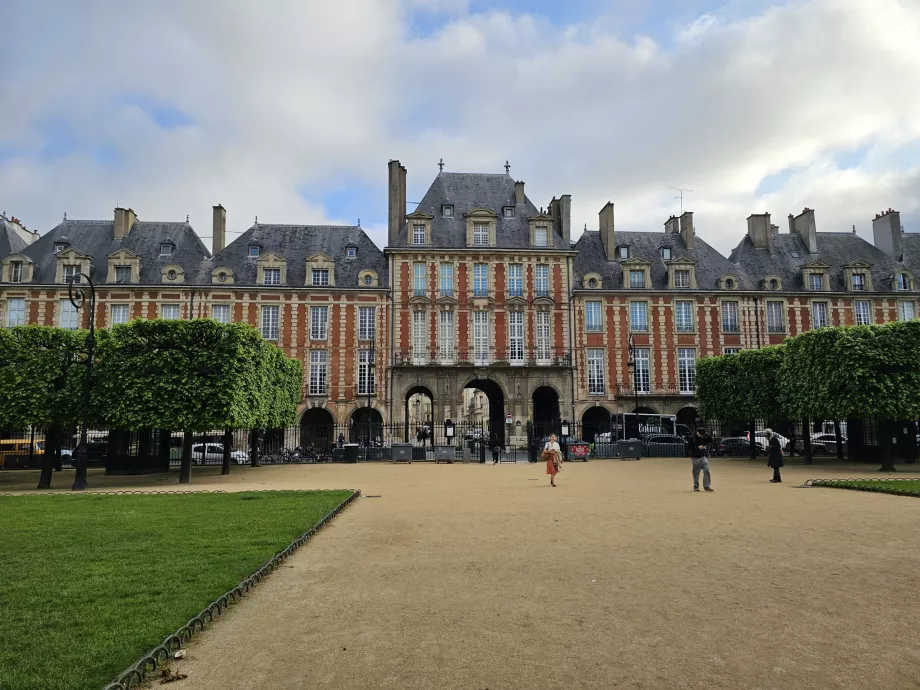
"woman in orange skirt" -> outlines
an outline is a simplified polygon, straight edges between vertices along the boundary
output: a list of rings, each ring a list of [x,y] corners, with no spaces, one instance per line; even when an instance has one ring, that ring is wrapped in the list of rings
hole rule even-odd
[[[549,441],[545,444],[543,455],[546,461],[546,473],[550,476],[551,486],[556,487],[555,478],[556,474],[561,470],[561,451],[555,434],[551,434]]]

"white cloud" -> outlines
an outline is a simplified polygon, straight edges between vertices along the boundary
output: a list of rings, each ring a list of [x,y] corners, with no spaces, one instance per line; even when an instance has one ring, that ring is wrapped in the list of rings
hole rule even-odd
[[[920,8],[910,0],[809,0],[778,5],[746,19],[712,10],[676,31],[669,45],[641,36],[617,36],[611,15],[564,29],[536,16],[495,11],[471,15],[464,0],[341,0],[335,3],[265,3],[163,2],[116,14],[109,2],[59,3],[56,11],[22,0],[13,4],[5,52],[13,61],[0,77],[0,205],[40,230],[50,228],[66,210],[70,217],[107,217],[116,202],[133,205],[144,219],[180,220],[187,212],[202,236],[210,234],[210,205],[226,205],[230,230],[244,230],[257,214],[263,222],[352,222],[361,215],[380,241],[385,209],[386,160],[399,157],[409,169],[410,199],[420,199],[443,155],[448,170],[499,171],[506,158],[539,207],[561,192],[573,194],[573,225],[596,227],[596,211],[609,199],[616,203],[618,228],[659,229],[678,204],[669,186],[693,188],[686,201],[704,238],[727,253],[744,231],[747,214],[768,210],[780,219],[806,205],[817,209],[820,230],[867,229],[880,208],[899,207],[904,217],[920,216],[920,163],[902,151],[920,151],[920,53]],[[377,207],[343,211],[339,219],[299,196],[298,187],[321,189],[346,180],[379,188]],[[191,118],[191,126],[164,131],[125,94],[176,107]],[[69,155],[52,159],[38,154],[49,126],[70,128],[78,146]],[[423,38],[411,35],[412,12],[449,13],[456,18]],[[794,168],[783,188],[757,199],[755,192],[763,176]],[[839,170],[834,155],[870,144],[870,152],[858,166]],[[111,168],[92,157],[97,146],[116,152],[121,164]]]

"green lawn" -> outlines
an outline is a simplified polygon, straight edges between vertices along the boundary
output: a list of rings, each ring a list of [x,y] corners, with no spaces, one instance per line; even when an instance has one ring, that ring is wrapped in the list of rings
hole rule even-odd
[[[237,584],[349,496],[349,491],[128,496],[114,495],[0,497],[0,687],[4,690],[100,689],[220,595]]]
[[[835,480],[834,484],[841,487],[868,488],[875,490],[888,491],[909,491],[920,492],[920,479],[915,480],[884,481],[862,480],[855,480],[851,481],[845,480]]]

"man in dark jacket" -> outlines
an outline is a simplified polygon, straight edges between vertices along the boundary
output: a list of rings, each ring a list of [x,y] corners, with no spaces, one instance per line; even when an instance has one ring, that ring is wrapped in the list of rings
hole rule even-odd
[[[764,435],[768,442],[768,459],[767,466],[774,469],[773,478],[769,481],[772,483],[782,483],[780,469],[784,464],[782,449],[779,440],[771,429],[766,429]]]
[[[703,474],[703,487],[706,492],[712,492],[713,490],[710,485],[711,478],[708,454],[708,449],[711,443],[711,439],[706,433],[704,427],[699,427],[690,441],[690,450],[692,459],[694,491],[699,491],[699,477],[701,470]]]

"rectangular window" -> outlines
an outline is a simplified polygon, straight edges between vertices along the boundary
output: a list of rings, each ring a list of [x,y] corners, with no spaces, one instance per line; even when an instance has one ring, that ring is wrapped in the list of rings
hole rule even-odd
[[[419,364],[425,364],[428,360],[428,344],[427,313],[424,311],[413,311],[412,336],[412,355],[414,363]]]
[[[823,291],[823,275],[821,274],[811,273],[813,274],[809,274],[809,289],[812,291]]]
[[[310,335],[312,340],[326,340],[328,335],[328,307],[323,307],[315,306],[311,308],[311,328]]]
[[[22,282],[22,262],[17,261],[15,262],[11,262],[10,267],[10,282],[17,283]]]
[[[899,301],[898,306],[898,317],[900,321],[909,321],[915,319],[915,306],[913,301]]]
[[[270,340],[279,340],[279,317],[280,307],[276,305],[263,305],[261,308],[261,330],[263,338]]]
[[[64,283],[69,283],[73,278],[73,282],[77,283],[81,282],[79,277],[75,277],[78,272],[79,274],[79,266],[73,265],[65,265],[63,268]]]
[[[115,283],[131,283],[131,266],[115,266]]]
[[[537,360],[543,362],[549,361],[551,356],[550,339],[550,325],[549,312],[545,311],[539,311],[535,313],[536,329],[536,347],[537,351],[536,356]]]
[[[739,332],[738,303],[733,301],[722,301],[722,331],[732,333]]]
[[[723,347],[723,354],[728,355],[738,354],[742,349],[739,347]]]
[[[314,350],[310,352],[309,377],[309,395],[325,395],[327,386],[327,354],[325,350]]]
[[[784,317],[784,303],[779,301],[767,301],[767,313],[768,331],[772,333],[781,333],[785,332]]]
[[[62,299],[60,302],[60,328],[69,329],[73,330],[78,328],[78,311],[69,299]]]
[[[690,288],[690,270],[674,270],[674,284],[676,288]]]
[[[222,304],[212,305],[211,310],[211,318],[217,322],[226,324],[231,322],[231,309],[230,305]]]
[[[586,327],[586,331],[591,332],[598,332],[602,331],[602,321],[601,302],[597,301],[590,301],[585,303]]]
[[[413,245],[425,245],[425,224],[413,224]]]
[[[508,264],[508,297],[523,297],[523,264]]]
[[[599,395],[604,394],[605,390],[604,379],[604,365],[603,361],[604,353],[604,349],[592,349],[587,350],[588,393],[592,395]]]
[[[694,330],[693,315],[693,301],[676,301],[676,327],[678,332],[691,332]]]
[[[537,226],[535,229],[535,247],[548,247],[548,240],[547,227],[543,226]]]
[[[311,284],[314,286],[329,286],[329,269],[311,269]]]
[[[25,325],[25,298],[9,298],[7,301],[7,325],[10,327]]]
[[[648,331],[648,325],[647,302],[630,302],[630,326],[632,331]]]
[[[440,264],[440,295],[443,297],[453,297],[454,293],[454,263],[444,262]]]
[[[650,350],[646,348],[637,348],[634,352],[635,369],[634,373],[635,379],[633,383],[637,393],[650,393]]]
[[[549,297],[549,266],[545,264],[538,264],[535,268],[535,288],[537,297]]]
[[[896,282],[898,291],[909,291],[911,288],[911,281],[909,276],[905,273],[899,273],[897,276],[897,280]]]
[[[488,286],[488,265],[484,263],[475,263],[473,271],[473,282],[474,296],[482,297],[487,295]]]
[[[372,350],[358,350],[358,395],[373,395],[376,393],[375,378],[375,367],[371,366],[372,362]]]
[[[511,364],[523,364],[524,360],[524,313],[521,311],[511,311],[509,314],[509,360]]]
[[[160,318],[170,320],[175,320],[180,318],[180,305],[176,304],[163,304],[160,308]]]
[[[696,357],[696,351],[691,348],[678,348],[678,368],[680,389],[681,393],[693,393],[695,389]]]
[[[828,325],[828,307],[827,302],[814,302],[812,305],[812,328],[817,329]]]
[[[475,224],[473,232],[473,242],[474,246],[489,246],[489,226],[486,224]]]
[[[491,342],[490,333],[489,313],[485,311],[473,311],[474,323],[474,360],[476,364],[488,364],[490,360],[490,346]]]
[[[265,268],[263,271],[263,284],[268,285],[281,285],[281,268]],[[315,277],[315,271],[314,273],[314,279]]]
[[[864,274],[852,274],[852,287],[853,291],[865,291],[866,282]]]
[[[441,362],[450,363],[454,361],[455,357],[455,340],[454,317],[454,312],[450,310],[444,310],[440,312],[439,350]]]
[[[854,302],[855,321],[857,325],[868,325],[872,323],[870,302],[868,301],[859,300]]]
[[[645,271],[641,270],[629,270],[629,284],[630,288],[645,288]]]
[[[417,262],[413,264],[413,291],[415,296],[425,296],[426,292],[426,264],[422,262]]]
[[[113,304],[111,308],[111,323],[114,325],[127,323],[129,320],[129,305],[125,304]]]
[[[359,307],[359,340],[374,340],[376,329],[376,307]]]
[[[164,243],[160,245],[160,256],[168,256],[172,254],[172,245],[168,243]],[[251,250],[249,255],[252,255]]]

